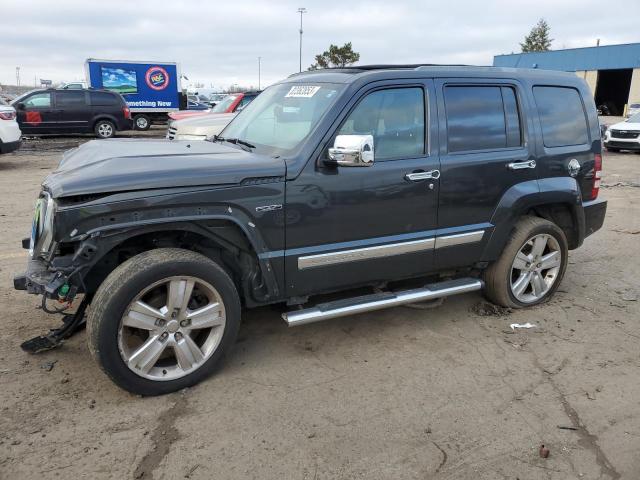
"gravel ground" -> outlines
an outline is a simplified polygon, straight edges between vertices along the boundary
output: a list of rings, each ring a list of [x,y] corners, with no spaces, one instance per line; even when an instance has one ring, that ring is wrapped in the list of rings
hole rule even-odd
[[[640,479],[640,347],[640,154],[605,155],[603,196],[610,201],[605,227],[571,255],[567,274],[556,296],[544,306],[512,312],[487,307],[478,293],[450,299],[437,309],[420,310],[403,307],[291,329],[281,321],[277,307],[247,312],[235,351],[219,374],[192,389],[158,398],[137,398],[115,387],[91,360],[83,331],[59,349],[31,357],[20,350],[19,343],[56,325],[57,319],[37,309],[37,298],[12,289],[12,275],[25,267],[26,256],[19,244],[28,231],[40,180],[58,163],[61,152],[89,138],[55,138],[27,141],[20,151],[0,157],[0,307],[4,312],[0,325],[0,478],[23,479],[75,478],[310,479],[354,478],[373,479]],[[511,331],[510,323],[535,323],[534,329]],[[539,448],[543,444],[551,451],[548,459],[540,458]],[[162,129],[155,128],[144,136],[162,136]]]

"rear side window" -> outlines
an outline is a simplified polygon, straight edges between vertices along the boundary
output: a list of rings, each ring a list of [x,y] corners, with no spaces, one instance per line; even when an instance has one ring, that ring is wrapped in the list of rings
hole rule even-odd
[[[90,92],[91,104],[95,106],[116,106],[121,104],[120,99],[115,95],[110,93],[104,92]]]
[[[445,105],[447,122],[448,152],[455,152],[486,150],[493,150],[518,147],[522,145],[522,134],[521,123],[515,91],[512,87],[490,86],[446,86],[445,91]]]
[[[63,92],[55,92],[56,100],[56,107],[71,107],[86,106],[85,92],[80,90],[70,90]]]
[[[396,158],[410,158],[423,155],[425,147],[425,105],[424,94],[421,88],[408,87],[382,90],[368,94],[356,107],[351,113],[338,132],[338,135],[369,134],[374,137],[375,160],[386,160]]]
[[[542,129],[544,143],[545,147],[555,147],[577,145],[582,145],[588,143],[588,128],[584,108],[578,91],[572,88],[564,87],[536,86],[533,90]]]

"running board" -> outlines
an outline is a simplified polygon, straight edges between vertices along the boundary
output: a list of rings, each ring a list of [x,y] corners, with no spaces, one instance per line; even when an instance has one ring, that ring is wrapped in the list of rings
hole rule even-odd
[[[426,301],[479,290],[483,288],[483,284],[481,280],[473,278],[461,278],[427,285],[423,288],[394,292],[387,292],[361,296],[319,304],[314,307],[285,313],[281,315],[289,326],[296,326],[339,317],[408,304]]]

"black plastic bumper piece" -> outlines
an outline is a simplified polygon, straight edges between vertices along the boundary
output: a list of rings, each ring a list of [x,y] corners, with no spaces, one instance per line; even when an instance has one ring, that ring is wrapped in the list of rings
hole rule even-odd
[[[48,285],[56,279],[56,272],[50,272],[43,261],[39,259],[30,259],[25,273],[14,276],[14,288],[17,290],[21,290],[26,291],[31,294],[44,294]]]
[[[584,202],[583,205],[585,220],[585,238],[600,229],[603,225],[607,207],[607,201],[596,199],[588,202]]]

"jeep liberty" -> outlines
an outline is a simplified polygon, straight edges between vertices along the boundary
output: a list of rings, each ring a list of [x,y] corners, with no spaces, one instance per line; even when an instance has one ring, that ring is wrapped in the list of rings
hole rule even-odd
[[[40,295],[44,311],[65,314],[63,325],[48,335],[25,342],[23,349],[34,352],[56,347],[86,322],[90,352],[105,372],[119,387],[144,396],[162,394],[193,385],[210,375],[237,338],[242,310],[275,303],[286,305],[283,318],[290,326],[480,290],[494,303],[514,309],[539,304],[555,294],[567,267],[569,250],[578,248],[604,221],[606,202],[598,199],[602,163],[600,133],[595,105],[586,82],[570,73],[507,68],[415,65],[394,66],[376,65],[298,73],[266,89],[214,139],[199,142],[156,140],[91,141],[64,154],[58,168],[45,179],[37,204],[30,238],[22,240],[29,253],[27,272],[14,278],[14,288]],[[65,313],[77,301],[74,313]]]

